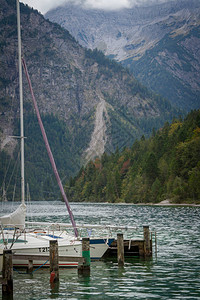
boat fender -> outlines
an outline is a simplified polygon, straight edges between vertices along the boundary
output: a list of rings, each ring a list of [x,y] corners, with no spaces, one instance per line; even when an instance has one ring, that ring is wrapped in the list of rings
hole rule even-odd
[[[50,275],[50,283],[53,283],[55,278],[55,272],[53,270]]]

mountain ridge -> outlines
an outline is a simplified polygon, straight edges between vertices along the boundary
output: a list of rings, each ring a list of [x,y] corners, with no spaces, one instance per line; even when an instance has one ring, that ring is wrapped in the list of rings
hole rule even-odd
[[[107,11],[83,8],[70,2],[65,6],[59,7],[48,12],[45,17],[58,23],[65,28],[85,47],[92,49],[96,48],[104,52],[107,56],[116,60],[129,68],[134,75],[146,86],[150,89],[168,99],[171,103],[177,107],[187,110],[198,108],[200,104],[200,70],[199,68],[200,62],[198,50],[200,45],[199,30],[200,32],[200,2],[197,0],[190,1],[186,0],[183,1],[178,0],[145,7],[141,6],[114,11]],[[166,63],[168,59],[174,66],[179,63],[179,70],[175,70]],[[159,54],[163,52],[167,59],[163,56]],[[188,48],[187,44],[193,46]],[[161,80],[157,74],[161,75]],[[155,51],[159,48],[159,52]]]

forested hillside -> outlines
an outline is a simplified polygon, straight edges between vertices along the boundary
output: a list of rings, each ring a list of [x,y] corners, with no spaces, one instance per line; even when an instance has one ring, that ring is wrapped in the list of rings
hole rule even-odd
[[[104,154],[101,159],[97,158],[89,163],[86,167],[81,169],[77,177],[71,179],[66,189],[70,200],[75,201],[121,202],[132,203],[156,203],[166,199],[176,203],[189,202],[200,203],[200,110],[192,111],[184,120],[180,119],[173,120],[172,124],[167,123],[157,132],[153,131],[152,135],[148,140],[143,137],[139,140],[135,141],[131,148],[126,148],[120,153],[117,151],[111,155]]]
[[[55,200],[57,197],[60,198],[59,190],[47,153],[40,129],[35,114],[30,114],[25,117],[24,121],[26,129],[25,150],[25,169],[26,181],[29,186],[29,190],[31,194],[31,199],[34,200],[42,199]],[[78,147],[73,145],[79,142],[74,142],[74,138],[68,129],[64,121],[60,120],[52,115],[42,116],[44,127],[45,127],[51,149],[54,154],[54,158],[61,177],[63,181],[75,174],[80,168],[80,161]],[[1,151],[0,160],[0,182],[3,180],[7,199],[10,200],[14,199],[19,201],[20,191],[20,144],[18,143],[12,157],[9,156],[5,151]],[[83,145],[85,136],[82,133],[80,137],[77,132],[77,137],[79,141],[80,148]],[[15,128],[19,127],[17,119]],[[13,134],[18,135],[18,129]],[[58,151],[58,149],[62,149],[62,151]],[[70,153],[74,153],[73,157]]]

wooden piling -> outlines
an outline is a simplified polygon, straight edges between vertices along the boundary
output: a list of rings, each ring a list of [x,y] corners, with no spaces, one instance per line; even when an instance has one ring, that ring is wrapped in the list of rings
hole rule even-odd
[[[155,255],[157,258],[157,235],[155,231]]]
[[[27,272],[28,274],[32,274],[33,270],[33,260],[29,259],[31,260],[28,260],[28,265]]]
[[[82,238],[82,257],[85,259],[84,263],[78,266],[78,274],[80,275],[84,275],[89,276],[90,274],[90,266],[91,262],[90,253],[90,239],[88,238]]]
[[[50,243],[49,251],[50,269],[50,273],[51,275],[50,280],[52,280],[51,283],[60,281],[59,280],[59,270],[58,247],[58,241],[56,240],[51,240]]]
[[[151,250],[150,239],[149,226],[143,226],[144,242],[144,256],[146,257],[150,257],[152,255]]]
[[[7,299],[12,300],[13,298],[13,269],[12,254],[12,250],[4,250],[3,253],[3,260],[2,281],[2,300],[6,300]]]
[[[118,262],[118,266],[124,266],[124,243],[123,234],[117,234],[117,254]]]

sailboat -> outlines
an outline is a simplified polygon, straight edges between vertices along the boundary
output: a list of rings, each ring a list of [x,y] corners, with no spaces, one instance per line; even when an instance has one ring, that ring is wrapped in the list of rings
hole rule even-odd
[[[78,231],[70,206],[64,191],[55,163],[45,132],[34,95],[31,83],[25,61],[22,57],[21,48],[20,10],[19,0],[16,0],[17,8],[18,47],[19,65],[19,81],[20,103],[20,133],[21,147],[21,203],[15,211],[8,215],[0,217],[0,223],[1,227],[0,236],[0,250],[5,249],[12,249],[15,254],[28,254],[35,255],[33,254],[48,255],[49,251],[49,241],[57,239],[58,243],[59,256],[81,256],[82,248],[81,238],[79,238]],[[69,234],[63,230],[55,230],[56,223],[54,225],[52,230],[48,223],[43,224],[42,229],[37,229],[32,226],[31,228],[26,226],[25,220],[26,216],[25,191],[24,160],[24,135],[23,112],[23,100],[22,77],[22,65],[23,65],[30,89],[35,109],[41,130],[52,166],[63,198],[65,202],[71,221],[74,232],[74,236]],[[91,249],[91,258],[101,258],[102,256],[108,248],[113,239],[104,239],[93,239]],[[24,267],[28,266],[28,261],[22,260],[17,261],[14,257],[13,264],[16,267]],[[60,262],[59,265],[64,267],[67,266],[77,266],[78,262]],[[34,261],[32,266],[40,266],[45,262],[38,261]],[[60,224],[59,228],[65,227],[65,224]],[[47,261],[46,266],[50,265]],[[48,230],[44,228],[48,226]]]

